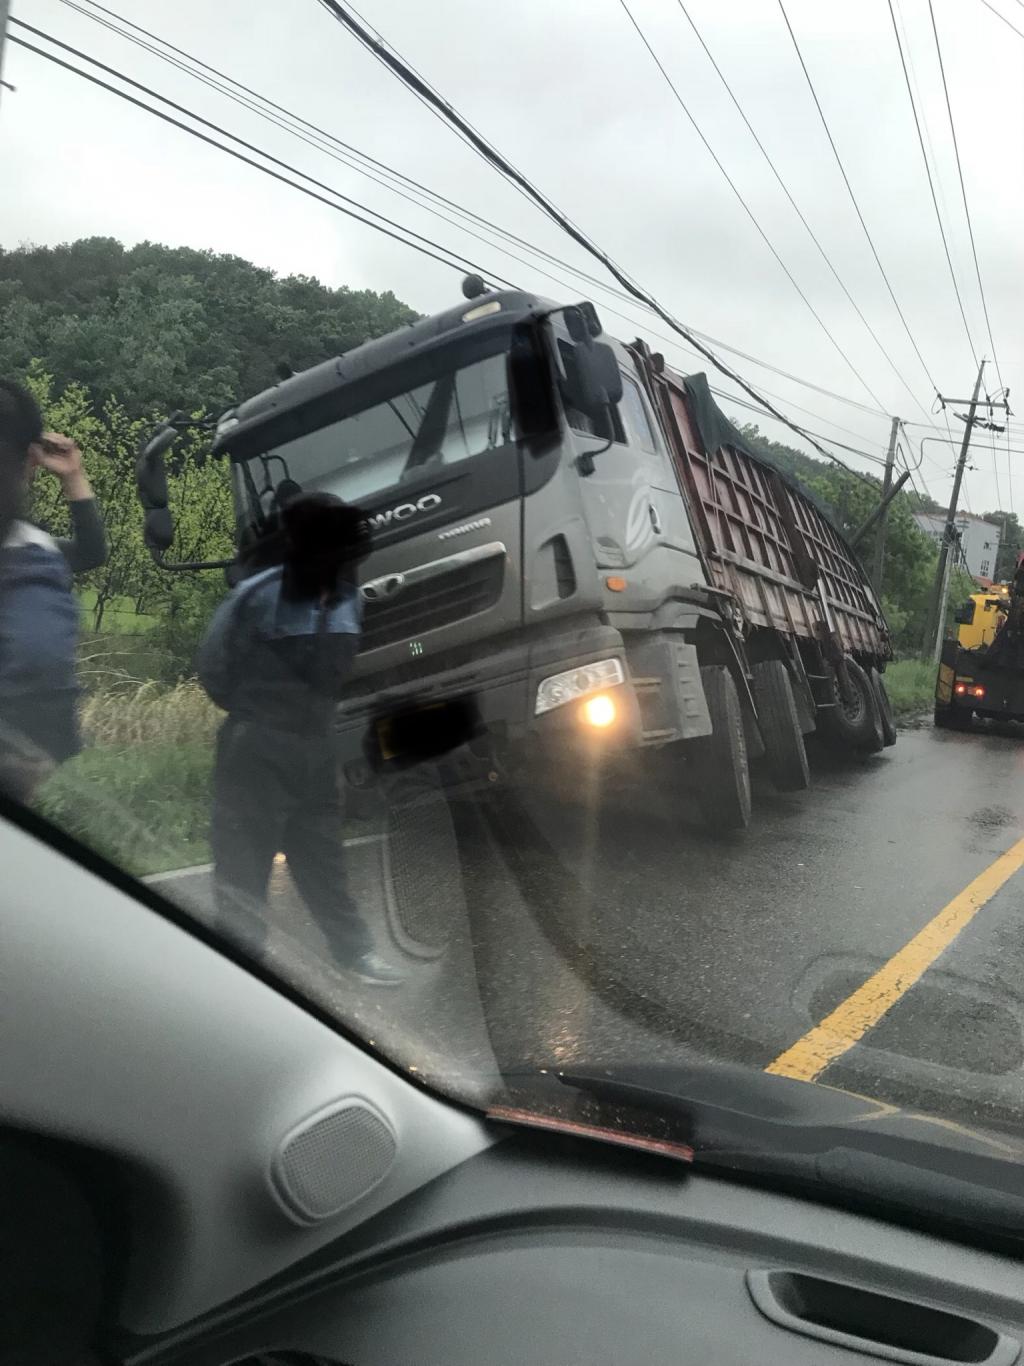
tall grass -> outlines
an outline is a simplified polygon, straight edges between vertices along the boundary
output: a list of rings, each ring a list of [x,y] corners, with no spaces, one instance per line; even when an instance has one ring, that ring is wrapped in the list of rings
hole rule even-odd
[[[60,768],[41,788],[36,802],[43,815],[121,867],[139,875],[205,862],[210,858],[208,841],[214,738],[222,715],[194,679],[172,686],[151,681],[137,682],[125,673],[113,679],[113,686],[87,694],[82,707],[83,752]]]
[[[197,681],[190,680],[171,687],[151,681],[140,684],[132,690],[108,690],[88,695],[82,707],[83,737],[87,745],[111,748],[133,747],[156,743],[211,744],[223,715],[208,698]]]
[[[883,678],[896,715],[905,715],[927,711],[931,708],[933,702],[937,667],[929,660],[909,658],[895,661],[887,667]]]

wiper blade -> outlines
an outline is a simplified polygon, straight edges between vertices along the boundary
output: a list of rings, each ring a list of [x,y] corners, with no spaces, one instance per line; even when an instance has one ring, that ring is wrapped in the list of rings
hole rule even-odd
[[[1024,1200],[1020,1186],[1019,1152],[1012,1145],[964,1130],[953,1132],[944,1126],[941,1142],[929,1117],[831,1088],[775,1077],[750,1069],[717,1065],[697,1068],[616,1068],[558,1073],[558,1081],[598,1101],[647,1112],[672,1122],[675,1130],[693,1146],[695,1167],[761,1178],[774,1178],[824,1192],[947,1220],[976,1233],[984,1229],[1024,1242]]]

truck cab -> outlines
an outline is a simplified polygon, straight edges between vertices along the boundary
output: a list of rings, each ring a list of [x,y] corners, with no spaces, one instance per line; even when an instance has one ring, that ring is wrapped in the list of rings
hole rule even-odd
[[[331,491],[364,512],[373,544],[359,576],[364,615],[360,651],[338,722],[343,765],[354,778],[366,758],[365,733],[378,713],[471,698],[480,729],[503,746],[563,741],[623,749],[710,732],[707,708],[701,705],[696,653],[679,634],[675,681],[665,651],[652,650],[651,631],[682,632],[701,614],[718,615],[700,599],[706,580],[670,454],[629,350],[604,335],[591,305],[565,309],[517,290],[489,293],[276,384],[223,417],[213,450],[230,458],[240,543],[259,544],[282,502],[299,489]],[[689,707],[644,705],[632,680],[638,674],[686,694]],[[631,660],[630,640],[644,646]]]

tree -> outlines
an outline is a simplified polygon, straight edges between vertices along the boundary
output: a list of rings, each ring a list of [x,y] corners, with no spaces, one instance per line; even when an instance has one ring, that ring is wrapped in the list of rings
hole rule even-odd
[[[983,519],[1000,527],[1000,538],[999,549],[992,576],[995,581],[1004,581],[1012,579],[1016,568],[1018,554],[1024,549],[1024,530],[1015,513],[998,510],[982,514]]]
[[[151,612],[172,598],[177,601],[194,588],[196,575],[189,575],[171,591],[167,575],[156,566],[144,542],[142,516],[135,485],[135,459],[149,424],[129,417],[122,405],[111,398],[97,414],[83,386],[73,383],[56,396],[52,377],[38,365],[31,366],[27,381],[42,408],[47,426],[71,436],[82,449],[86,470],[104,515],[109,547],[107,564],[81,577],[78,584],[90,594],[93,631],[101,631],[108,608],[115,600],[128,599],[138,614]],[[168,554],[169,559],[227,558],[232,552],[232,509],[229,483],[222,463],[206,460],[202,441],[186,441],[174,460],[169,482],[172,507],[179,513],[176,539]],[[32,486],[32,516],[54,534],[65,535],[71,529],[68,508],[55,481],[38,475]]]
[[[414,321],[417,315],[391,294],[328,288],[308,276],[280,278],[237,257],[143,242],[129,250],[112,238],[90,238],[57,247],[26,247],[0,253],[0,374],[23,376],[40,357],[58,395],[71,383],[81,384],[98,407],[114,394],[132,419],[174,409],[218,411],[274,383],[282,361],[301,369]]]

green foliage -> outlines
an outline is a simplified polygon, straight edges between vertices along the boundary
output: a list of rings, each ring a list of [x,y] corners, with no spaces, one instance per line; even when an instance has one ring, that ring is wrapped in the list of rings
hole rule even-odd
[[[930,660],[906,659],[896,661],[887,667],[884,677],[885,685],[896,715],[906,715],[924,712],[932,706],[936,677],[936,668]]]
[[[992,578],[998,582],[1012,579],[1016,568],[1017,556],[1024,548],[1024,530],[1015,513],[998,510],[982,514],[984,519],[1000,527],[1000,546]]]
[[[87,472],[104,514],[110,546],[109,562],[77,582],[92,633],[132,634],[131,613],[149,633],[149,660],[158,677],[170,680],[187,675],[206,622],[227,587],[220,571],[169,574],[157,568],[145,545],[134,477],[136,454],[155,417],[178,409],[198,415],[219,410],[274,383],[280,362],[302,369],[415,320],[416,315],[391,294],[328,288],[307,277],[280,278],[237,257],[146,243],[128,249],[112,238],[90,238],[57,247],[25,247],[0,253],[0,375],[24,379],[39,399],[48,427],[73,436],[83,451]],[[233,513],[228,471],[223,461],[209,460],[207,438],[197,433],[180,437],[167,464],[176,535],[167,561],[228,558],[233,552]],[[56,481],[39,473],[32,489],[30,515],[57,536],[69,531],[68,512]]]
[[[82,450],[86,470],[104,515],[110,550],[107,564],[79,578],[94,632],[102,631],[107,609],[116,603],[122,620],[127,605],[138,615],[166,620],[180,610],[195,621],[208,607],[212,594],[202,574],[169,575],[156,566],[144,542],[141,510],[133,477],[137,451],[149,428],[142,419],[130,419],[122,403],[110,398],[96,411],[82,385],[71,383],[58,396],[52,377],[34,362],[26,379],[41,405],[47,425],[74,438]],[[227,470],[223,462],[208,460],[202,439],[197,436],[176,446],[169,477],[171,504],[177,518],[176,537],[167,558],[188,560],[226,557],[232,554],[233,511]],[[32,485],[31,515],[54,534],[68,534],[70,517],[56,480],[39,471]],[[196,606],[181,608],[196,597]],[[171,649],[170,641],[157,643]],[[225,583],[219,575],[220,592]]]
[[[161,741],[123,749],[104,746],[88,749],[56,771],[41,789],[35,804],[45,817],[116,864],[137,875],[206,862],[210,858],[208,840],[213,754],[210,744]]]
[[[305,368],[415,320],[416,314],[391,294],[328,288],[308,276],[281,278],[238,257],[146,242],[128,249],[112,238],[90,238],[52,248],[28,246],[0,253],[0,375],[26,375],[34,359],[41,357],[58,393],[73,384],[82,386],[95,405],[102,406],[113,395],[133,418],[176,409],[217,411],[274,383],[279,363]]]

